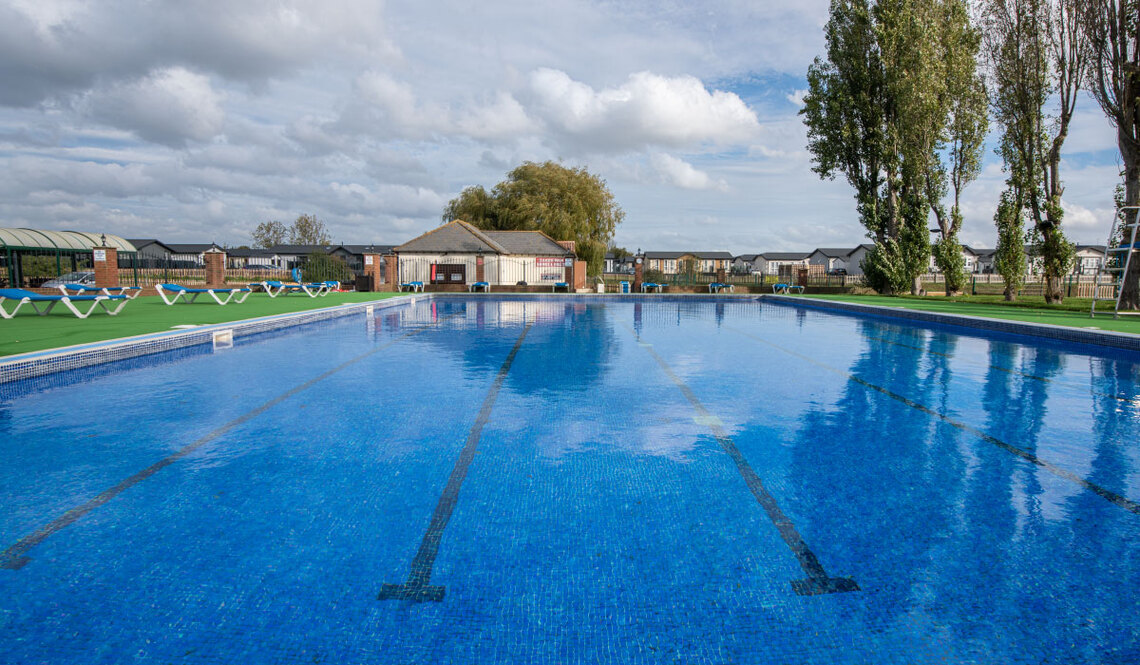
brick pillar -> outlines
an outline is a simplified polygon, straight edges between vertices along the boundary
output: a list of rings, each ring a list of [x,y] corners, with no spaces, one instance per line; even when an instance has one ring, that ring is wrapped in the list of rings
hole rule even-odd
[[[379,254],[371,253],[365,253],[363,256],[363,272],[365,276],[371,278],[372,290],[379,290],[379,286],[384,278],[381,269],[381,258]]]
[[[797,270],[798,278],[798,285],[806,287],[808,280],[808,268],[800,268]]]
[[[398,281],[398,255],[393,253],[385,256],[385,272],[384,280],[389,290],[397,287]]]
[[[635,259],[634,279],[632,287],[632,292],[639,293],[643,282],[643,260],[640,256]]]
[[[120,287],[117,256],[117,247],[93,247],[95,282],[96,287]]]
[[[484,258],[481,254],[476,256],[475,282],[485,282],[485,271]]]
[[[225,274],[226,254],[220,251],[212,250],[204,252],[204,256],[206,279],[206,288],[225,288]]]
[[[717,282],[722,283],[726,283],[727,279],[726,278],[726,271],[723,267],[716,270],[716,278]]]

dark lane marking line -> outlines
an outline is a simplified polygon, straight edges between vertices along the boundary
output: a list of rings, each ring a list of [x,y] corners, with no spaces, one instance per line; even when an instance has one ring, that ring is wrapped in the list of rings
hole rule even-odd
[[[432,571],[444,531],[456,506],[460,489],[467,475],[484,427],[488,421],[500,390],[518,352],[532,324],[528,322],[498,372],[441,495],[419,548],[412,561],[408,578],[405,584],[384,583],[378,595],[378,600],[406,600],[414,602],[443,601],[446,587],[430,584]]]
[[[856,582],[852,577],[831,577],[805,542],[792,521],[788,518],[729,435],[725,432],[719,421],[703,404],[695,394],[652,347],[643,343],[642,345],[687,399],[710,430],[717,441],[733,461],[748,487],[796,558],[800,566],[808,575],[807,579],[789,581],[794,591],[797,595],[816,595],[832,593],[861,591]],[[636,332],[626,326],[628,330],[637,337]]]
[[[403,340],[427,331],[438,324],[432,324],[426,327],[411,331],[342,364],[280,395],[239,417],[222,425],[166,457],[127,478],[84,503],[67,511],[54,520],[21,539],[0,553],[0,569],[20,569],[31,559],[25,554],[45,540],[111,500],[128,489],[188,455],[236,427],[249,421],[276,405],[336,373]]]
[[[1043,377],[1023,372],[1015,369],[980,362],[975,364],[1013,375],[1017,375],[1029,379],[1054,384],[1064,387],[1070,387],[1064,383],[1061,383],[1047,377]],[[950,354],[944,353],[876,336],[868,336],[869,339],[940,356],[946,358],[955,358]],[[1130,398],[1120,395],[1091,390],[1090,394],[1119,400],[1131,404],[1135,402],[1135,398]],[[957,359],[960,363],[963,359]]]
[[[944,414],[908,398],[849,373],[818,361],[812,358],[741,330],[733,329],[737,333],[799,358],[863,386],[878,392],[917,410],[934,417],[955,428],[973,435],[999,448],[1017,456],[1057,476],[1095,493],[1110,502],[1135,514],[1140,514],[1140,504],[1047,461],[1030,452],[1003,441],[972,426],[955,420]]]

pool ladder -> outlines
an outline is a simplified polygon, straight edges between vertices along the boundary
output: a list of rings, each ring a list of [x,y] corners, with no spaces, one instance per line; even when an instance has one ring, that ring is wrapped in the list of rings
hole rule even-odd
[[[1102,269],[1097,274],[1093,289],[1090,317],[1095,317],[1097,302],[1114,301],[1113,319],[1117,318],[1121,315],[1120,304],[1124,289],[1124,281],[1129,272],[1131,262],[1135,254],[1140,251],[1140,247],[1137,243],[1138,228],[1140,230],[1140,206],[1125,206],[1118,211],[1109,234]],[[1112,246],[1117,236],[1118,228],[1121,232],[1120,245]],[[1100,296],[1102,287],[1107,289],[1108,296]],[[1109,277],[1109,281],[1101,281],[1102,275]],[[1122,312],[1133,315],[1140,314],[1140,312]],[[1131,222],[1127,220],[1131,213]]]

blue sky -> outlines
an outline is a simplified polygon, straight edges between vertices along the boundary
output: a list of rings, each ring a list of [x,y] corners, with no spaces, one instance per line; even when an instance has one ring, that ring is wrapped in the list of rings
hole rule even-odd
[[[467,185],[492,186],[521,161],[555,160],[587,168],[605,179],[627,215],[614,240],[629,249],[720,250],[742,253],[852,246],[864,240],[845,181],[821,181],[811,170],[798,111],[808,65],[821,50],[828,3],[684,2],[366,2],[358,0],[197,0],[179,3],[0,0],[0,182],[0,225],[82,230],[184,242],[248,243],[250,231],[261,221],[314,214],[326,222],[336,242],[397,244],[436,226],[445,203]],[[1078,243],[1103,243],[1110,222],[1112,190],[1119,170],[1113,131],[1093,101],[1080,104],[1063,163],[1067,234]],[[965,244],[993,247],[992,214],[1003,183],[1000,162],[989,152],[982,177],[965,192]]]

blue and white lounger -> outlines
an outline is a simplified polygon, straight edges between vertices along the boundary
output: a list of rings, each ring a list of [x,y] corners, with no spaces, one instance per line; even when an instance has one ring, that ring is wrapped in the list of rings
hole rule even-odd
[[[801,285],[797,285],[782,283],[773,284],[773,293],[778,293],[789,294],[794,291],[802,294],[805,288]]]
[[[715,293],[725,291],[734,292],[734,287],[732,284],[715,282],[709,284],[709,293]]]
[[[232,300],[237,303],[242,303],[251,294],[251,289],[247,288],[189,288],[181,285],[168,283],[155,285],[156,290],[167,305],[173,305],[181,298],[184,302],[193,303],[200,294],[208,294],[220,305],[225,305]],[[167,297],[168,292],[173,296]]]
[[[125,296],[129,299],[133,299],[142,293],[142,287],[100,287],[96,286],[72,283],[68,283],[58,286],[63,295],[94,295],[98,294],[109,295],[121,295]],[[72,291],[76,292],[74,294],[70,293]]]
[[[568,293],[570,291],[569,284],[565,282],[555,282],[552,287],[552,292],[556,292],[560,289],[564,290]]]
[[[423,281],[413,281],[409,282],[405,282],[398,284],[398,290],[402,292],[406,290],[413,292],[423,292],[425,287]]]
[[[649,291],[654,291],[658,293],[661,293],[663,289],[663,285],[658,283],[647,282],[643,282],[641,286],[641,290],[644,294]]]
[[[261,282],[250,284],[251,287],[258,286],[262,287],[272,299],[283,293],[287,295],[293,293],[303,293],[312,298],[326,295],[331,289],[328,282],[312,283],[288,283],[275,280],[266,280]]]
[[[111,316],[116,315],[126,303],[128,299],[125,295],[45,295],[22,289],[0,289],[0,317],[7,319],[12,319],[24,304],[29,304],[39,316],[44,316],[51,312],[56,304],[63,303],[77,318],[86,319],[98,305]],[[3,304],[8,299],[16,302],[15,306],[9,313]],[[75,303],[92,303],[85,312],[76,307]],[[113,309],[108,306],[108,302],[119,301]],[[41,310],[37,303],[46,303],[46,307]]]
[[[481,291],[485,292],[489,292],[490,283],[483,281],[479,281],[481,282],[476,282],[469,285],[469,292]]]

